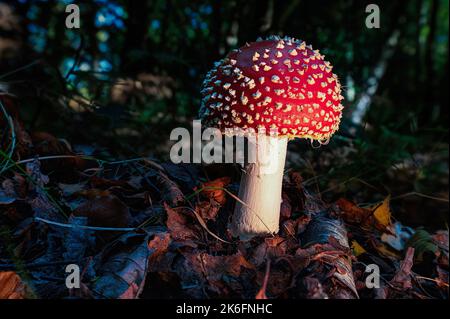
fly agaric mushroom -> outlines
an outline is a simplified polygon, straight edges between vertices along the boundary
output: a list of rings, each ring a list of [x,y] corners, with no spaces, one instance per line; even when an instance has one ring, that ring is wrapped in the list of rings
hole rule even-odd
[[[245,240],[257,235],[274,233],[278,232],[282,182],[288,140],[298,137],[317,141],[322,144],[327,141],[339,127],[343,107],[340,102],[343,98],[338,78],[332,71],[332,65],[324,60],[324,56],[302,41],[287,37],[272,36],[266,39],[260,39],[230,52],[225,58],[215,64],[214,68],[207,74],[202,87],[202,105],[200,111],[200,117],[206,125],[218,128],[226,134],[232,129],[237,128],[248,134],[255,132],[268,132],[263,135],[258,134],[256,143],[248,145],[259,154],[260,149],[265,149],[266,158],[275,169],[267,173],[262,169],[264,165],[259,155],[254,163],[247,164],[240,183],[239,196],[232,219],[231,231],[233,235]],[[279,134],[266,134],[275,130]]]

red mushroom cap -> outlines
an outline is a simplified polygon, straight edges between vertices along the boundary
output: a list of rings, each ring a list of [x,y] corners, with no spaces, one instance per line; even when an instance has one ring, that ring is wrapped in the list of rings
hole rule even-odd
[[[216,127],[225,132],[228,129],[240,128],[245,131],[264,129],[266,133],[276,129],[279,136],[299,137],[320,140],[328,140],[339,127],[343,107],[340,102],[343,98],[338,78],[332,72],[332,67],[317,50],[313,49],[302,41],[287,37],[283,38],[272,36],[267,39],[260,39],[230,52],[227,57],[216,63],[214,67],[207,75],[202,88],[202,105],[200,111],[200,117],[207,125]]]

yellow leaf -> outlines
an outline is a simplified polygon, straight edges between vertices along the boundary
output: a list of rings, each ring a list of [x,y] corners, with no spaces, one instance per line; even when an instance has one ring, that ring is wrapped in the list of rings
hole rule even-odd
[[[391,213],[389,204],[390,202],[390,195],[388,195],[384,200],[381,205],[375,208],[375,209],[373,214],[377,222],[383,226],[388,227],[391,223]]]
[[[353,240],[351,245],[353,252],[355,256],[358,256],[364,253],[366,253],[366,250],[355,240]]]
[[[0,272],[0,299],[25,299],[27,296],[29,290],[26,285],[15,272],[11,271]]]
[[[400,255],[396,252],[391,249],[387,246],[382,243],[380,243],[374,245],[376,249],[381,256],[397,259],[400,258]]]

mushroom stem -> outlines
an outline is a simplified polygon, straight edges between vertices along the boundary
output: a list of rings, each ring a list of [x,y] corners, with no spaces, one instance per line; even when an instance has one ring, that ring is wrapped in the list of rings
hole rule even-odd
[[[231,232],[233,236],[238,237],[242,240],[247,240],[258,235],[277,233],[279,228],[279,220],[281,201],[281,195],[283,174],[285,163],[288,137],[273,137],[265,135],[257,135],[253,142],[249,140],[249,154],[253,157],[253,161],[246,165],[240,182],[239,197],[240,201],[237,202],[235,208],[231,226]]]

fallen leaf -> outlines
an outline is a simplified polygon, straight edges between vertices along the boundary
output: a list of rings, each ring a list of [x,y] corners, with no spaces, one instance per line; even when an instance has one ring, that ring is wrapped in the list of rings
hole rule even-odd
[[[251,260],[254,265],[259,266],[268,259],[281,257],[285,255],[287,250],[287,240],[280,236],[276,235],[273,237],[269,237],[265,239],[262,243],[255,247],[251,249]]]
[[[166,203],[164,203],[164,207],[167,213],[167,226],[171,235],[171,237],[175,240],[183,241],[189,239],[197,239],[196,232],[192,228],[193,219],[190,217],[184,214],[177,209],[173,209]]]
[[[215,220],[216,217],[220,209],[220,205],[214,201],[210,202],[204,201],[200,201],[202,202],[197,203],[195,210],[205,221],[211,220]]]
[[[196,185],[199,178],[200,170],[198,164],[188,163],[183,163],[175,164],[171,162],[165,162],[160,165],[153,163],[162,168],[166,172],[168,176],[177,181],[177,184],[181,185],[187,189],[192,190]],[[147,159],[146,162],[150,162]]]
[[[0,205],[8,205],[12,203],[16,200],[16,198],[8,196],[0,187]]]
[[[16,190],[16,186],[14,185],[18,182],[13,181],[12,179],[6,178],[1,184],[0,192],[2,195],[2,196],[15,198],[18,197]]]
[[[280,218],[283,220],[285,220],[291,217],[292,211],[292,206],[290,202],[289,197],[283,191],[282,196],[282,200],[280,210]]]
[[[13,197],[14,195],[18,198],[24,198],[27,196],[28,192],[28,183],[26,178],[18,173],[19,172],[14,172],[14,176],[11,180],[7,179],[2,184],[3,187],[6,193]]]
[[[438,231],[432,236],[435,243],[443,250],[447,251],[448,254],[449,248],[449,234],[448,230],[441,230],[439,231]]]
[[[438,276],[436,279],[436,282],[438,286],[439,287],[447,292],[449,285],[449,275],[448,271],[443,269],[442,267],[437,266],[436,269]]]
[[[151,241],[155,239],[160,242],[160,237],[157,235],[162,232],[158,227],[153,230],[147,229],[147,234],[128,233],[120,237],[118,240],[114,241],[103,250],[95,266],[99,277],[92,286],[92,291],[95,298],[120,299],[134,299],[138,298],[144,286],[148,268],[149,257],[157,251],[158,243],[152,244]]]
[[[356,256],[360,256],[362,254],[368,252],[355,240],[354,239],[351,243],[351,247],[354,255]]]
[[[288,197],[290,201],[289,203],[292,211],[300,211],[304,209],[306,197],[305,199],[305,190],[302,184],[303,180],[301,176],[298,172],[291,170],[288,174],[287,178],[283,184],[283,191]],[[284,197],[283,200],[284,202]]]
[[[85,181],[84,183],[69,184],[59,183],[58,184],[59,189],[62,191],[64,197],[69,197],[75,194],[80,192],[85,189],[86,185]]]
[[[95,242],[95,238],[93,232],[83,228],[75,226],[86,226],[88,222],[88,217],[77,217],[72,215],[69,219],[69,223],[74,226],[68,229],[66,234],[65,234],[63,242],[65,250],[63,257],[67,260],[82,260],[88,247],[93,247]]]
[[[105,197],[111,195],[111,192],[108,190],[97,189],[93,188],[88,188],[90,189],[83,189],[75,193],[75,195],[78,195],[84,197],[88,199],[94,199],[97,197]]]
[[[270,276],[267,276],[268,272],[258,272],[256,280],[257,285],[262,283],[262,287],[264,288],[264,283],[267,279],[267,286],[265,289],[263,297],[267,298],[266,293],[273,297],[278,298],[288,290],[291,286],[293,277],[291,266],[284,259],[276,260],[270,270]]]
[[[76,178],[75,168],[76,169],[82,170],[86,168],[86,162],[83,158],[78,156],[72,151],[71,146],[66,140],[58,138],[47,132],[32,132],[31,137],[36,154],[42,157],[50,157],[55,156],[54,158],[49,158],[42,162],[42,170],[47,173],[52,172],[65,173],[59,178],[64,178],[66,174],[73,173]],[[67,156],[63,158],[57,158],[56,156]]]
[[[396,259],[398,259],[400,255],[398,252],[392,249],[388,246],[379,241],[374,238],[370,238],[372,239],[369,241],[372,246],[382,257],[386,257]]]
[[[76,208],[73,212],[73,216],[88,217],[88,226],[107,227],[127,227],[131,221],[131,216],[128,207],[114,195],[109,195],[105,196],[98,196],[85,202]]]
[[[319,244],[331,246],[332,250],[320,252],[314,257],[317,261],[327,263],[332,269],[332,276],[341,282],[343,285],[336,286],[331,290],[334,292],[326,291],[332,298],[358,298],[358,294],[355,286],[355,282],[353,277],[350,248],[348,242],[347,230],[341,220],[332,218],[324,214],[315,214],[312,219],[307,228],[304,235],[304,247],[313,246]],[[329,270],[324,271],[328,272]]]
[[[448,269],[449,265],[449,231],[447,230],[438,230],[432,237],[434,242],[439,248],[439,252],[438,257],[436,261],[440,267],[444,267],[444,268]]]
[[[160,258],[162,255],[166,253],[168,249],[171,242],[171,237],[169,233],[165,232],[166,233],[161,233],[155,234],[154,238],[148,243],[148,247],[151,251],[152,253],[150,257],[149,263],[156,263],[156,260]]]
[[[378,223],[384,227],[388,227],[391,223],[390,199],[390,195],[388,195],[381,204],[382,205],[376,206],[376,207],[373,212],[373,215]]]
[[[404,259],[401,261],[400,266],[398,270],[390,282],[391,285],[401,288],[403,290],[412,288],[411,276],[411,272],[413,264],[415,250],[411,247],[409,247],[406,252]],[[391,290],[388,286],[386,289]]]
[[[118,299],[135,299],[137,298],[139,294],[140,288],[135,282],[132,282],[129,286],[129,288],[119,296],[118,295]]]
[[[0,299],[26,299],[29,294],[30,290],[28,287],[15,272],[11,271],[7,271],[5,272],[0,272]]]
[[[203,251],[195,251],[185,250],[181,252],[184,258],[176,258],[172,268],[180,279],[180,283],[184,290],[190,298],[201,298],[212,297],[211,292],[215,297],[226,296],[230,296],[241,297],[246,294],[250,298],[254,298],[254,293],[248,294],[247,287],[252,284],[249,280],[253,280],[252,277],[254,273],[247,270],[254,270],[255,267],[245,259],[240,251],[232,255],[212,255]]]
[[[322,285],[318,279],[311,276],[307,276],[303,281],[306,287],[307,291],[306,299],[327,299],[329,298],[327,294],[325,293],[323,288]]]
[[[36,189],[37,192],[42,192],[42,190],[49,181],[49,177],[41,172],[41,168],[40,170],[41,165],[39,160],[36,159],[31,162],[26,163],[26,171],[29,177],[33,182],[34,183],[29,183],[29,187],[32,189]]]
[[[231,178],[229,177],[223,177],[207,182],[201,184],[201,194],[207,198],[212,199],[213,199],[218,203],[221,205],[224,205],[226,201],[226,192],[222,189],[226,186],[231,182]]]
[[[105,189],[116,186],[126,188],[130,188],[130,186],[127,181],[121,180],[115,180],[103,178],[96,176],[94,176],[90,178],[90,183],[93,188],[98,188]]]
[[[387,227],[390,223],[389,196],[383,203],[371,208],[364,208],[360,207],[356,204],[344,198],[340,198],[336,203],[337,207],[340,209],[339,213],[342,218],[346,223],[351,224],[357,224],[366,229],[370,229],[374,227],[381,231],[387,231]]]
[[[55,206],[49,201],[47,197],[43,196],[39,193],[37,196],[32,199],[28,200],[28,203],[31,207],[36,216],[42,217],[43,216],[49,218],[50,218],[56,214],[57,210]]]
[[[168,176],[162,172],[158,172],[156,176],[156,182],[157,186],[161,189],[161,195],[164,201],[168,203],[173,206],[176,206],[184,201],[184,195],[177,184],[175,182],[168,178]]]
[[[369,209],[362,208],[358,206],[354,203],[344,198],[340,198],[335,204],[340,208],[342,218],[348,223],[361,224],[365,224],[368,219],[372,213]]]
[[[189,253],[185,255],[190,264],[197,273],[203,275],[209,281],[216,281],[221,280],[225,276],[230,275],[228,276],[238,277],[241,273],[242,268],[254,269],[254,266],[246,260],[244,256],[239,252],[232,255],[214,256],[207,253]]]

